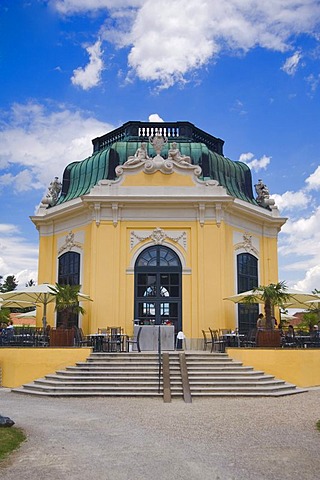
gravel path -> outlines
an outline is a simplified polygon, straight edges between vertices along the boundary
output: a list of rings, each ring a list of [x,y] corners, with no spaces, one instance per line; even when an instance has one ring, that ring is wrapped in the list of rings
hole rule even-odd
[[[0,389],[0,414],[11,417],[28,434],[28,439],[17,452],[0,465],[0,480],[52,480],[86,480],[93,478],[100,480],[130,480],[134,479],[177,480],[229,479],[300,480],[318,479],[320,475],[320,434],[315,427],[316,421],[320,419],[320,389],[314,389],[306,393],[278,398],[232,398],[194,399],[192,404],[186,404],[181,400],[175,400],[170,404],[164,404],[161,399],[100,398],[80,399],[38,397],[14,394],[9,389]]]

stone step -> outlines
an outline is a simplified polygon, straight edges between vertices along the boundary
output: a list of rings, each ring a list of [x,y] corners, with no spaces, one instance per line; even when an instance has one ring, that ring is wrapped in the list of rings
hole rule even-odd
[[[280,387],[274,386],[266,386],[262,387],[254,386],[250,387],[246,386],[245,387],[237,386],[234,387],[229,385],[225,387],[217,386],[203,387],[196,389],[191,389],[191,395],[202,394],[206,394],[204,393],[210,394],[211,392],[228,393],[228,392],[232,393],[251,393],[249,392],[258,393],[276,393],[288,391],[290,392],[297,391],[296,387],[289,385],[284,384]]]
[[[153,396],[158,397],[162,395],[162,377],[160,381],[160,393],[158,392],[159,384],[158,375],[159,371],[158,354],[152,352],[140,354],[135,353],[92,353],[86,362],[79,362],[75,365],[46,376],[22,387],[12,390],[18,393],[25,393],[39,395],[64,396]],[[261,371],[256,371],[251,367],[244,367],[241,362],[235,361],[223,353],[191,352],[186,354],[186,359],[191,395],[196,397],[207,396],[275,396],[297,393],[304,391],[271,375],[266,375]],[[169,352],[171,395],[176,398],[182,398],[182,382],[181,378],[179,352]]]
[[[50,392],[70,393],[71,392],[84,394],[90,392],[106,393],[107,394],[114,392],[126,392],[131,391],[137,393],[158,393],[158,385],[146,386],[138,386],[130,385],[130,389],[125,385],[116,385],[111,388],[107,386],[102,386],[90,385],[86,387],[73,385],[59,386],[43,384],[41,386],[34,383],[30,383],[32,384],[27,384],[25,388],[31,391],[38,391],[38,390]],[[162,391],[162,386],[160,386],[160,394]]]
[[[125,391],[121,391],[117,392],[111,391],[107,393],[105,392],[88,391],[86,392],[79,391],[75,392],[55,391],[47,392],[49,391],[41,390],[37,391],[32,389],[19,387],[12,390],[13,392],[23,394],[27,394],[43,396],[62,397],[104,397],[108,396],[119,397],[162,397],[164,393],[152,392],[145,392]]]
[[[46,375],[45,378],[50,379],[55,379],[62,382],[67,381],[71,379],[85,381],[98,381],[102,379],[122,379],[120,380],[126,379],[134,381],[144,381],[149,379],[158,378],[158,375],[154,374],[150,374],[146,375],[139,372],[135,372],[135,374],[129,374],[124,371],[122,375],[116,374],[118,373],[112,374],[102,375],[87,373],[81,375],[76,372],[76,374],[62,374],[58,373],[56,374]],[[177,378],[178,373],[172,376]]]
[[[282,380],[268,380],[264,381],[262,380],[256,383],[236,380],[230,381],[218,380],[213,382],[211,381],[194,381],[189,379],[190,389],[203,388],[207,388],[226,387],[235,388],[239,386],[246,388],[263,388],[271,386],[275,386],[276,387],[284,385],[286,383]]]

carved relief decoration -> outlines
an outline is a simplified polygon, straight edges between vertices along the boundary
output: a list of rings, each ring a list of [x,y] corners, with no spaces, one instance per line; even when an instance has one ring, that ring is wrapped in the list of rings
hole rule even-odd
[[[130,240],[130,246],[132,250],[137,244],[146,240],[150,240],[156,245],[161,245],[166,240],[170,240],[175,243],[179,244],[181,246],[186,250],[187,248],[187,236],[185,231],[180,232],[176,231],[170,232],[172,231],[165,231],[157,226],[150,234],[150,231],[131,231]]]
[[[75,234],[71,231],[66,235],[64,244],[60,247],[58,251],[58,255],[65,251],[69,251],[74,247],[81,249],[83,248],[81,243],[75,241],[74,236],[75,238]]]
[[[171,174],[175,172],[183,173],[188,173],[197,177],[201,176],[202,170],[199,165],[192,165],[190,157],[181,154],[181,153],[177,147],[177,143],[173,142],[168,152],[168,159],[163,158],[160,154],[163,147],[168,141],[168,139],[160,135],[156,135],[149,138],[149,142],[157,153],[155,157],[149,157],[147,150],[147,143],[143,141],[133,156],[128,157],[127,161],[122,165],[117,166],[115,170],[117,177],[121,177],[125,173],[138,173],[140,170],[147,174],[152,174],[158,171],[164,174]]]
[[[243,249],[247,252],[249,253],[253,253],[254,255],[258,256],[259,254],[258,250],[253,246],[252,241],[252,236],[250,233],[246,232],[243,235],[243,242],[238,242],[240,243],[235,244],[235,250]]]

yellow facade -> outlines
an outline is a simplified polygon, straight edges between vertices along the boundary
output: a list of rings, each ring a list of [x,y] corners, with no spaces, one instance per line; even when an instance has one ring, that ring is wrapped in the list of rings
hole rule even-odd
[[[14,388],[33,381],[37,378],[45,377],[43,376],[54,373],[59,369],[63,369],[78,362],[85,361],[91,352],[90,348],[83,347],[82,349],[68,348],[0,348],[0,366],[2,370],[2,387]]]
[[[134,174],[124,175],[120,181],[103,183],[92,189],[90,193],[72,202],[42,211],[32,219],[40,231],[39,272],[39,282],[55,283],[58,278],[58,264],[60,252],[75,251],[80,253],[81,262],[80,279],[83,291],[94,300],[83,305],[87,313],[79,321],[85,333],[92,333],[107,325],[122,326],[128,334],[132,334],[134,313],[134,267],[137,256],[145,248],[154,244],[150,237],[155,230],[162,232],[164,238],[161,244],[170,248],[179,256],[182,266],[182,329],[192,345],[196,346],[202,336],[201,330],[209,328],[237,328],[237,314],[234,304],[222,299],[236,293],[237,284],[236,257],[239,252],[247,251],[256,256],[259,262],[259,285],[278,281],[277,234],[284,221],[276,211],[265,210],[228,196],[224,188],[217,185],[209,185],[197,179],[189,172],[173,172],[170,176],[158,171],[152,174],[139,171]],[[55,314],[51,305],[48,314],[48,323],[55,326]],[[73,245],[65,246],[65,240],[71,232],[75,240]],[[243,242],[245,235],[250,237],[249,245]],[[184,242],[176,240],[183,236]],[[40,313],[37,323],[41,323]]]

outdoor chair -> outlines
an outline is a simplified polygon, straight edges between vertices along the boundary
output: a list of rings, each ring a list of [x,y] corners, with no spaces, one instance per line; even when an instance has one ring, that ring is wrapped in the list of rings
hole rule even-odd
[[[229,329],[219,329],[219,337],[226,335],[231,333],[231,330]]]
[[[110,333],[110,328],[108,327],[106,328],[98,328],[98,334],[106,334]]]
[[[211,353],[213,350],[213,340],[211,335],[211,341],[207,336],[208,332],[207,332],[204,330],[202,330],[202,332],[204,340],[204,346],[203,350],[206,351],[207,349],[207,345],[211,345]]]
[[[212,330],[209,326],[210,335],[211,333],[212,345],[211,352],[213,351],[224,352],[225,350],[225,343],[223,339],[223,338],[220,337],[219,334],[218,330]]]
[[[257,329],[256,328],[249,330],[249,331],[244,338],[242,342],[242,346],[245,347],[255,347],[256,345],[256,339]]]
[[[75,338],[74,336],[76,346],[92,346],[92,340],[89,338],[91,337],[86,337],[83,332],[82,328],[76,327],[77,326],[74,327],[75,333]]]
[[[130,345],[136,345],[139,353],[141,352],[140,343],[140,337],[142,330],[142,326],[140,326],[138,330],[136,338],[128,338],[127,340],[128,348],[129,350]]]
[[[120,327],[110,327],[109,335],[105,338],[106,348],[107,346],[107,351],[112,352],[124,351],[123,350],[124,337],[122,334],[122,328]]]

